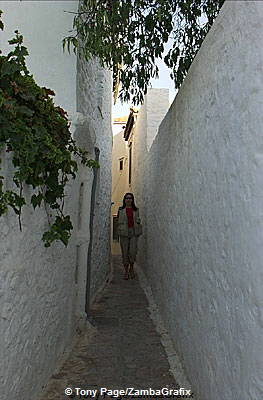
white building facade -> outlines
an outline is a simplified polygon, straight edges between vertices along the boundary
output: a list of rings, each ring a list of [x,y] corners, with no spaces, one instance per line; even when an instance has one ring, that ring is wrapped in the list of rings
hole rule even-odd
[[[80,172],[75,180],[67,187],[66,213],[71,214],[74,230],[67,249],[60,243],[55,243],[49,248],[45,248],[40,238],[48,226],[45,210],[41,208],[34,211],[31,207],[25,207],[22,217],[23,232],[20,232],[16,216],[10,211],[7,216],[1,217],[0,306],[0,349],[1,359],[0,368],[1,398],[17,400],[35,400],[56,368],[65,351],[70,349],[76,330],[83,327],[87,312],[99,289],[103,286],[110,270],[111,155],[112,142],[111,119],[111,83],[109,73],[103,70],[94,62],[77,62],[76,56],[62,51],[62,40],[72,27],[73,14],[64,11],[76,12],[78,8],[78,1],[46,1],[42,2],[16,1],[0,1],[5,29],[1,36],[1,49],[5,55],[10,49],[6,41],[14,36],[12,32],[17,28],[23,35],[25,44],[29,50],[28,67],[39,85],[53,89],[56,94],[54,102],[68,112],[72,121],[71,129],[78,144],[88,150],[91,158],[99,157],[100,166],[95,177],[92,170],[80,166]],[[10,179],[12,170],[11,161],[2,153],[3,160],[1,174]],[[25,196],[30,199],[31,191],[25,187]]]
[[[138,161],[133,170],[133,190],[140,207],[146,234],[141,238],[138,261],[148,276],[156,302],[159,306],[191,384],[196,398],[204,400],[260,400],[263,396],[262,372],[263,368],[263,276],[262,272],[263,248],[263,168],[262,159],[263,139],[262,133],[263,125],[263,83],[262,78],[263,52],[260,39],[263,34],[263,3],[256,1],[227,1],[206,38],[175,100],[164,119],[150,148],[145,127],[146,117],[137,126],[136,137],[139,143],[135,150]]]

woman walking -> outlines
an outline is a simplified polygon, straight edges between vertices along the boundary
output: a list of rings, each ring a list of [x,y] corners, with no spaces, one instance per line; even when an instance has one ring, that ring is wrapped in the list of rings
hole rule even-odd
[[[119,207],[118,214],[118,234],[120,237],[120,243],[122,254],[122,259],[124,267],[124,279],[135,278],[134,267],[134,263],[136,259],[137,249],[137,244],[138,238],[142,233],[142,227],[138,209],[135,204],[134,195],[131,193],[126,193],[123,199],[123,203],[122,207]]]

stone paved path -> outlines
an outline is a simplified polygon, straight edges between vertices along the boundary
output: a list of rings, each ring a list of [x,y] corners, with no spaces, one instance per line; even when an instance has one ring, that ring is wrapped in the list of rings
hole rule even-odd
[[[102,297],[92,308],[91,314],[96,327],[93,334],[88,338],[83,336],[78,343],[58,374],[54,375],[42,400],[80,399],[88,397],[77,396],[74,389],[72,396],[66,396],[64,392],[67,387],[74,388],[78,387],[84,390],[105,387],[111,389],[124,389],[131,387],[138,389],[154,388],[158,389],[166,387],[174,389],[178,387],[169,371],[169,366],[165,352],[161,343],[159,335],[156,331],[147,309],[148,304],[145,295],[138,282],[138,278],[126,281],[122,279],[123,271],[119,256],[113,256],[114,275],[112,280],[104,290]]]

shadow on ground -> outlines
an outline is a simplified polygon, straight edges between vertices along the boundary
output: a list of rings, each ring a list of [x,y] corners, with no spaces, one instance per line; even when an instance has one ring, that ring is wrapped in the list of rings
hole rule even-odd
[[[92,333],[82,335],[69,357],[58,374],[54,375],[50,381],[46,392],[41,400],[56,400],[89,398],[77,395],[75,388],[80,388],[84,390],[105,388],[114,389],[124,389],[132,387],[136,389],[142,389],[153,388],[157,389],[178,387],[169,371],[169,366],[165,352],[160,339],[160,335],[157,333],[149,314],[147,300],[143,291],[139,284],[138,278],[127,281],[123,280],[123,270],[120,256],[113,256],[113,277],[104,290],[101,297],[91,308],[91,319],[96,326]],[[65,396],[65,388],[73,388],[72,396]],[[103,395],[98,398],[107,398]]]

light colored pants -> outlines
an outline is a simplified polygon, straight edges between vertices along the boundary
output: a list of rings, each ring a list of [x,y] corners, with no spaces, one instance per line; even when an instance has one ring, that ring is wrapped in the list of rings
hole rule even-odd
[[[128,237],[122,236],[120,236],[120,245],[121,247],[123,264],[127,264],[134,263],[136,259],[137,249],[137,245],[138,237],[134,235],[134,228],[128,228]]]

